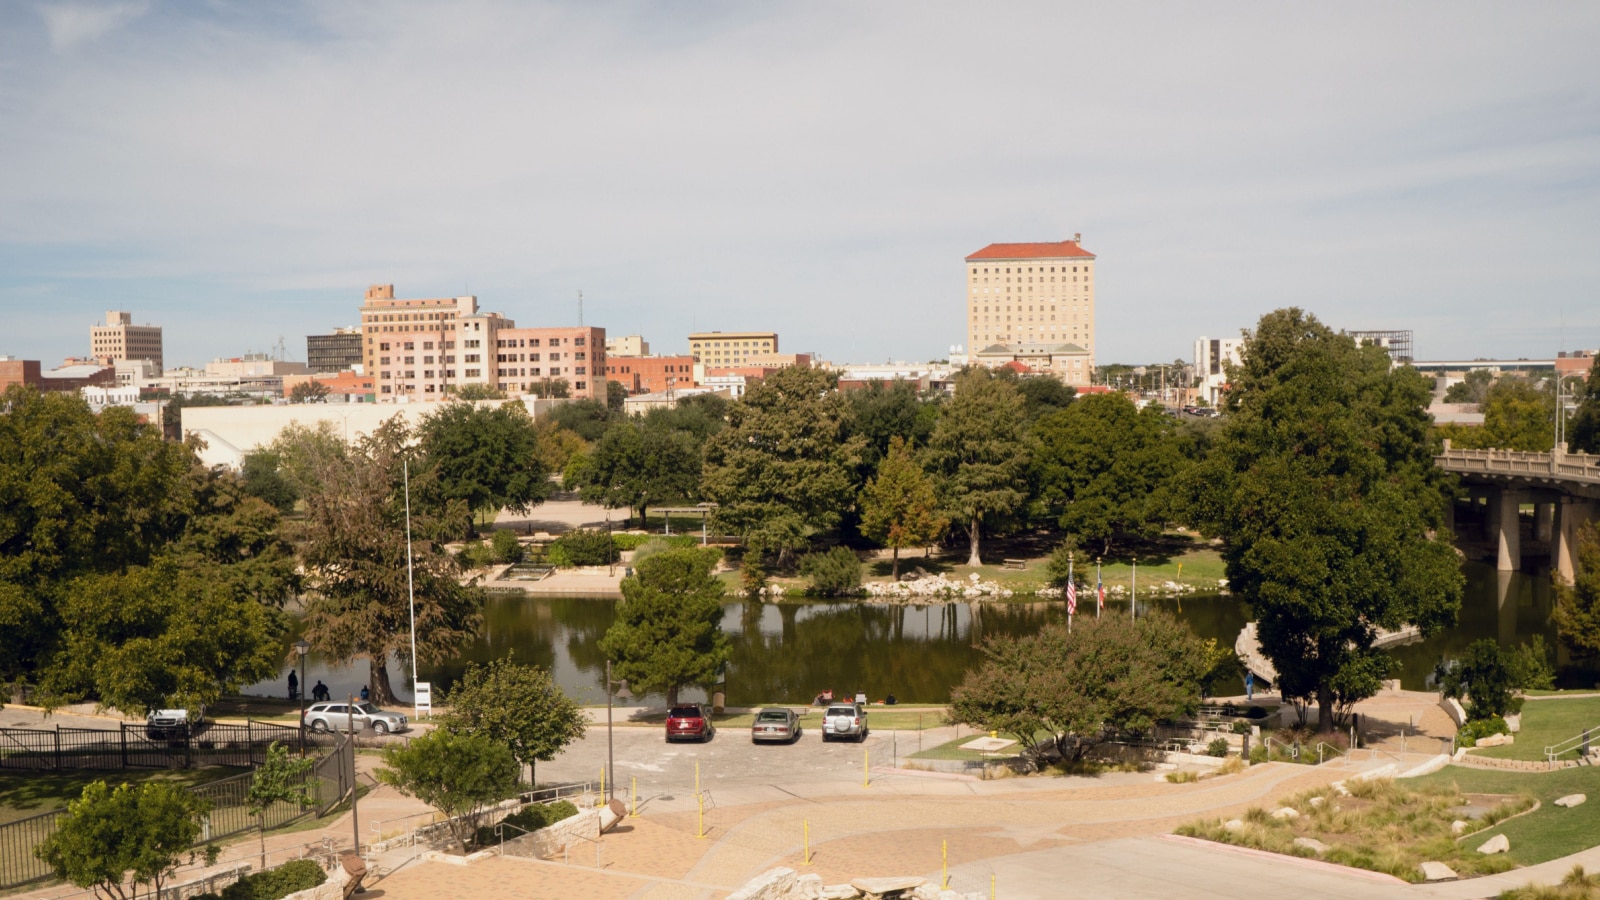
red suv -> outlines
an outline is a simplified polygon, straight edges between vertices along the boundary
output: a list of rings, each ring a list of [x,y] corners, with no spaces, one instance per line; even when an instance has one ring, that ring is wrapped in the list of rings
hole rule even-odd
[[[702,742],[711,740],[716,729],[700,704],[680,704],[671,708],[666,723],[666,740],[670,742],[682,739],[694,739]]]

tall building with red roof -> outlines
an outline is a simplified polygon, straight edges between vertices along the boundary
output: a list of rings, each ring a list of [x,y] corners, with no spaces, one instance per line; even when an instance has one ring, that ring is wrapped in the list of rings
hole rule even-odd
[[[1039,243],[995,243],[967,256],[967,346],[974,359],[997,361],[1026,350],[1031,357],[1052,359],[1051,372],[1071,385],[1088,385],[1094,365],[1095,331],[1094,254],[1082,248],[1080,233],[1070,240]]]

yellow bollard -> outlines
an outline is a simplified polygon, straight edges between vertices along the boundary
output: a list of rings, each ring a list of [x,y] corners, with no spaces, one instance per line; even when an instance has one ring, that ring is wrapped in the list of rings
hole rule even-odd
[[[637,807],[637,776],[631,778],[631,794],[632,806],[629,818],[638,818]]]
[[[804,845],[803,864],[807,865],[811,865],[811,855],[809,851],[809,824],[808,820],[803,820],[804,834]]]
[[[942,879],[941,890],[949,890],[948,871],[948,864],[947,841],[941,841],[942,868]]]
[[[991,885],[990,900],[995,900],[996,894],[995,889],[995,885],[996,877],[992,872],[991,877]]]
[[[697,805],[698,809],[697,818],[697,838],[704,839],[705,835],[703,824],[703,811],[704,807],[703,800],[703,794],[697,793]]]
[[[695,790],[697,795],[699,794],[701,789],[700,772],[700,765],[698,759],[695,764]]]

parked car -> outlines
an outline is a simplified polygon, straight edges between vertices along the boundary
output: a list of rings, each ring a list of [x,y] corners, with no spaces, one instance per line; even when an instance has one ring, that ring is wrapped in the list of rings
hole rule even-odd
[[[359,701],[352,705],[345,702],[325,702],[312,704],[304,714],[303,724],[314,732],[343,731],[353,729],[359,732],[369,727],[378,735],[408,731],[409,726],[406,716],[400,713],[384,710],[368,702]]]
[[[822,728],[822,738],[825,743],[834,738],[852,737],[858,742],[865,741],[869,733],[866,710],[858,704],[832,704],[825,710]]]
[[[708,715],[700,704],[680,704],[671,708],[666,723],[666,739],[669,743],[675,740],[692,739],[704,742],[712,739],[715,733],[715,727]]]
[[[757,715],[752,725],[751,737],[753,743],[765,741],[780,741],[793,743],[801,737],[801,727],[798,716],[793,710],[786,708],[762,709]]]
[[[182,739],[205,727],[205,708],[202,706],[191,719],[188,709],[168,709],[152,710],[147,713],[146,726],[147,737],[154,740],[171,739]]]

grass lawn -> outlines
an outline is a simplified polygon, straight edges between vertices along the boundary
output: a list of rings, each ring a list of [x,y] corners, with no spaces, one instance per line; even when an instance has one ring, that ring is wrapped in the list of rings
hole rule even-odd
[[[1418,785],[1457,785],[1462,792],[1504,794],[1527,793],[1539,799],[1542,805],[1537,811],[1507,822],[1462,843],[1474,849],[1494,834],[1504,833],[1510,841],[1510,855],[1518,864],[1529,865],[1561,857],[1600,844],[1600,779],[1593,768],[1582,767],[1543,772],[1503,771],[1450,766],[1439,772],[1408,781]],[[1586,793],[1590,801],[1571,809],[1554,806],[1553,800],[1571,793]]]
[[[1507,746],[1470,750],[1475,755],[1498,758],[1526,760],[1545,760],[1544,747],[1559,744],[1578,735],[1586,729],[1595,729],[1593,740],[1600,746],[1600,697],[1527,700],[1523,705],[1521,730],[1515,737],[1515,743]],[[1577,758],[1577,750],[1562,755],[1567,759]]]
[[[977,761],[1014,756],[1023,749],[1020,743],[1013,743],[999,753],[986,753],[960,749],[962,745],[984,736],[982,732],[972,731],[943,744],[908,754],[908,758],[917,759]],[[1037,736],[1041,740],[1048,739],[1052,736],[1044,732]],[[1014,740],[1015,735],[1005,734],[1001,737]]]
[[[0,824],[66,806],[69,801],[80,797],[85,786],[101,779],[112,785],[124,783],[139,784],[147,781],[168,780],[191,786],[218,780],[238,774],[245,769],[225,767],[209,767],[189,770],[138,769],[119,771],[74,770],[61,772],[9,771],[0,772]]]

